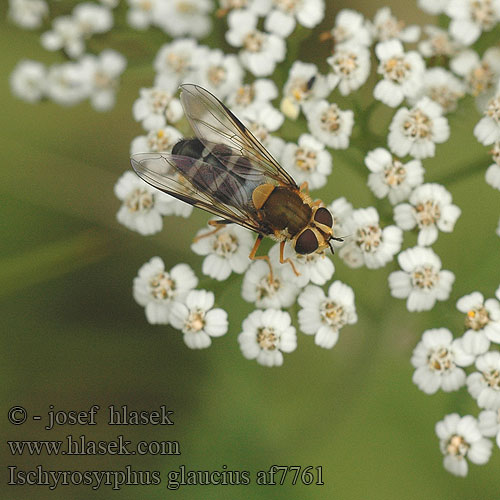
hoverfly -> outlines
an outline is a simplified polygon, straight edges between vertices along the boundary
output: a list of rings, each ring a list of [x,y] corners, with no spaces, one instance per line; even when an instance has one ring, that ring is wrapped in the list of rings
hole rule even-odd
[[[257,238],[248,258],[266,260],[270,268],[272,282],[272,267],[268,256],[255,256],[264,236],[269,236],[280,242],[280,263],[289,262],[295,274],[299,274],[290,258],[284,259],[284,248],[286,240],[291,240],[294,250],[303,255],[321,251],[329,246],[333,253],[331,240],[344,241],[333,236],[333,216],[320,200],[313,202],[308,193],[307,183],[299,186],[234,114],[218,99],[207,90],[195,84],[182,84],[181,89],[181,102],[186,116],[197,137],[180,140],[173,148],[171,153],[139,153],[131,156],[131,164],[136,173],[146,182],[168,194],[222,218],[208,223],[215,228],[201,237],[214,233],[226,224],[236,223],[257,233]]]

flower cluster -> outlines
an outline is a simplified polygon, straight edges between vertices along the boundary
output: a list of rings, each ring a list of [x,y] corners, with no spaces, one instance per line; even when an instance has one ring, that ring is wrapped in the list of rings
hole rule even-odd
[[[268,0],[219,0],[218,10],[213,0],[128,0],[126,21],[135,30],[158,28],[168,37],[153,57],[154,80],[140,91],[130,113],[143,130],[130,143],[130,154],[139,159],[166,158],[184,136],[190,134],[177,91],[181,83],[196,83],[220,99],[294,179],[307,206],[327,208],[332,218],[332,238],[328,243],[345,270],[389,268],[386,286],[393,298],[405,299],[408,312],[428,311],[450,298],[456,276],[431,246],[453,231],[462,214],[449,187],[427,173],[438,146],[450,140],[450,121],[467,97],[480,111],[472,135],[491,151],[492,163],[483,169],[487,184],[500,191],[500,48],[481,45],[482,35],[497,28],[500,20],[499,0],[417,0],[424,11],[449,17],[448,28],[408,26],[383,7],[370,20],[352,9],[342,9],[319,39],[332,46],[325,61],[295,60],[300,38],[325,18],[325,0],[296,1]],[[241,299],[255,309],[243,320],[237,341],[244,357],[266,366],[281,366],[285,355],[294,351],[304,334],[314,336],[315,345],[330,350],[339,342],[339,330],[358,321],[354,290],[335,276],[336,268],[326,244],[307,254],[295,252],[298,232],[281,235],[266,256],[255,256],[255,235],[241,226],[213,222],[195,234],[191,250],[199,257],[204,281],[216,288],[231,280],[240,280]],[[450,414],[436,425],[445,468],[458,476],[467,474],[467,460],[477,464],[487,463],[492,450],[491,436],[500,444],[500,288],[493,299],[474,292],[459,299],[456,308],[465,315],[465,332],[456,338],[445,325],[426,330],[413,353],[414,383],[427,394],[456,391],[465,385],[481,410],[478,417]],[[60,104],[73,104],[87,98],[98,111],[111,108],[119,79],[127,64],[125,58],[109,48],[98,55],[84,54],[90,38],[111,31],[115,1],[104,0],[99,4],[82,2],[67,16],[57,17],[40,38],[44,49],[62,52],[71,60],[48,68],[35,61],[21,61],[10,76],[13,94],[32,103],[47,97]],[[212,337],[224,336],[229,327],[227,311],[216,306],[214,292],[196,288],[199,280],[188,264],[175,264],[168,272],[159,256],[143,265],[134,281],[133,294],[151,324],[168,325],[182,332],[187,347],[198,349],[210,347]],[[114,192],[122,204],[116,216],[120,223],[144,236],[161,232],[166,215],[189,217],[193,207],[149,185],[129,170],[118,179]],[[336,161],[346,157],[374,197],[372,206],[356,206],[344,197],[333,198]],[[9,19],[25,29],[41,29],[49,9],[45,0],[9,0]],[[203,182],[193,183],[175,167],[174,159],[165,163],[165,174],[171,182],[202,191]],[[213,45],[210,34],[221,25],[227,51]],[[374,122],[380,107],[391,116],[386,122]],[[330,196],[324,203],[315,198],[317,188]],[[250,210],[261,223],[264,217],[253,204]],[[360,92],[371,101],[362,107]],[[244,189],[255,190],[250,178]]]
[[[300,185],[306,184],[311,191],[326,186],[334,168],[335,151],[361,147],[352,138],[357,125],[366,134],[367,126],[355,122],[360,108],[348,109],[335,103],[335,93],[346,97],[364,87],[370,73],[371,50],[379,63],[375,70],[380,77],[373,89],[374,101],[394,109],[385,146],[363,150],[368,186],[378,200],[388,199],[393,223],[374,206],[355,208],[345,197],[326,202],[333,219],[333,236],[346,237],[337,254],[349,268],[378,269],[396,261],[402,269],[388,273],[388,287],[393,298],[406,299],[407,311],[427,311],[450,297],[456,275],[442,267],[441,259],[431,247],[442,232],[451,233],[461,214],[449,190],[440,183],[426,181],[426,159],[436,156],[436,147],[451,137],[447,115],[453,113],[466,94],[472,94],[484,115],[473,132],[481,144],[492,145],[493,163],[486,172],[487,183],[500,190],[500,139],[498,98],[490,91],[499,81],[497,51],[488,48],[481,60],[463,37],[436,27],[405,26],[385,7],[371,21],[349,9],[340,11],[331,30],[322,37],[334,40],[326,74],[321,74],[316,63],[293,61],[282,89],[268,78],[285,57],[290,36],[298,23],[310,28],[322,20],[323,2],[311,2],[310,12],[282,9],[282,3],[253,1],[244,8],[225,1],[218,13],[227,14],[226,40],[235,50],[228,54],[197,42],[197,33],[183,33],[158,49],[154,64],[156,75],[153,87],[141,89],[132,113],[147,133],[132,140],[131,154],[169,152],[186,127],[176,89],[183,82],[197,83],[224,101]],[[256,308],[242,323],[238,341],[243,356],[265,366],[277,366],[298,346],[297,330],[313,337],[317,346],[330,350],[337,344],[342,326],[357,323],[354,290],[334,277],[335,265],[325,251],[303,255],[294,251],[293,237],[283,247],[276,243],[268,253],[269,262],[248,259],[255,241],[249,230],[230,224],[219,226],[212,224],[196,233],[191,249],[203,258],[201,273],[219,283],[241,274],[241,297]],[[490,437],[500,435],[498,377],[500,352],[489,347],[499,342],[499,304],[494,298],[484,302],[479,293],[459,299],[457,307],[466,314],[467,331],[458,339],[445,327],[427,330],[413,353],[414,382],[423,392],[456,391],[466,384],[482,411],[478,419],[451,414],[436,426],[447,469],[461,476],[467,472],[466,457],[475,464],[487,462],[491,451]],[[209,314],[215,304],[209,291],[161,292],[160,303],[154,290],[157,283],[174,283],[180,265],[193,288],[197,280],[186,263],[174,266],[168,278],[148,277],[148,292],[134,293],[137,302],[145,307],[149,323],[169,324],[183,332],[186,344],[193,348],[209,347],[211,337],[224,333],[222,312]],[[116,193],[124,201],[118,219],[130,228],[148,235],[161,229],[161,216],[171,214],[189,216],[189,207],[143,184],[128,171],[117,185]],[[293,142],[279,138],[279,128],[288,120],[306,124]],[[449,69],[426,66],[436,57],[450,59]],[[416,246],[404,246],[404,234],[410,231],[416,233]],[[136,284],[145,270],[153,261],[142,267]],[[212,328],[209,316],[219,318]],[[295,324],[291,311],[298,306]],[[466,370],[474,365],[477,371],[467,374]],[[279,110],[272,103],[279,99]]]
[[[62,51],[70,60],[47,67],[42,63],[29,59],[20,61],[11,74],[10,80],[12,92],[19,98],[33,103],[46,98],[62,105],[74,105],[88,98],[92,106],[99,111],[107,111],[115,105],[115,96],[121,74],[124,72],[127,62],[124,56],[115,50],[107,49],[98,54],[86,53],[85,41],[95,35],[109,32],[113,26],[112,9],[118,2],[108,1],[102,5],[86,2],[76,5],[71,14],[57,17],[53,20],[51,29],[42,33],[40,40],[42,47],[49,51]],[[42,28],[44,19],[48,15],[49,9],[45,0],[9,0],[9,17],[16,24],[27,29]]]
[[[456,391],[465,385],[481,410],[477,419],[470,415],[462,417],[455,413],[447,416],[436,425],[436,431],[444,457],[444,467],[455,475],[465,476],[468,471],[467,459],[476,464],[483,464],[488,461],[492,450],[492,442],[487,438],[494,437],[500,448],[500,351],[497,347],[500,343],[500,301],[500,286],[495,297],[485,300],[481,292],[474,292],[460,298],[455,306],[464,316],[464,332],[461,337],[454,338],[450,330],[446,328],[436,328],[425,331],[419,344],[415,347],[411,361],[415,369],[413,381],[421,390],[428,394],[434,394],[440,389],[446,392]],[[469,367],[469,374],[465,371]]]

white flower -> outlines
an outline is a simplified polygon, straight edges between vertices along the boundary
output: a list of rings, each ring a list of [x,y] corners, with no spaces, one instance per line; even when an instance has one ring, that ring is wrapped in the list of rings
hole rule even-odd
[[[372,40],[368,23],[360,13],[350,9],[343,9],[338,12],[335,20],[335,24],[331,31],[334,41],[336,46],[343,43],[350,42],[356,43],[365,46],[369,46]]]
[[[423,246],[431,245],[437,240],[438,234],[438,230],[445,232],[451,232],[461,212],[460,208],[452,204],[452,196],[442,185],[433,183],[427,183],[415,188],[411,194],[409,199],[409,203],[405,203],[398,205],[394,208],[394,219],[397,225],[404,230],[410,230],[417,226],[419,230],[418,239],[418,245]]]
[[[331,172],[332,162],[330,153],[326,150],[324,145],[309,134],[302,134],[298,140],[298,144],[292,143],[287,143],[284,148],[280,159],[282,165],[292,176],[299,186],[304,182],[308,183],[310,189],[316,189],[325,185],[327,181],[327,177]]]
[[[377,198],[383,198],[387,196],[393,205],[406,199],[414,188],[423,182],[424,169],[420,160],[412,160],[404,164],[398,158],[393,158],[389,151],[383,148],[377,148],[369,152],[365,158],[365,163],[371,172],[368,177],[368,185]]]
[[[270,104],[270,102],[278,96],[278,90],[276,85],[272,80],[261,78],[255,80],[249,84],[242,84],[231,91],[227,97],[226,101],[230,109],[236,114],[242,113],[244,110],[254,106],[260,106],[261,104]]]
[[[43,20],[43,18],[47,16],[49,11],[48,6],[45,0],[9,0],[8,18],[17,25],[25,29],[35,29],[41,27]]]
[[[251,11],[260,16],[265,16],[271,11],[272,5],[269,0],[219,0],[218,2],[220,7],[217,13],[218,16],[222,16],[226,15],[229,11],[233,10],[242,9],[247,9]]]
[[[490,346],[490,342],[487,338],[482,331],[467,330],[467,332],[461,337],[455,340],[463,351],[476,357],[487,352]]]
[[[465,86],[463,82],[457,78],[450,72],[440,67],[437,67],[426,70],[423,76],[423,84],[417,96],[413,99],[408,99],[412,103],[417,102],[421,97],[426,96],[439,104],[442,108],[444,113],[448,113],[456,110],[458,100],[462,98],[465,94]]]
[[[441,388],[444,392],[456,391],[465,384],[466,376],[465,371],[459,367],[467,366],[473,363],[475,358],[473,355],[465,353],[461,348],[460,344],[453,340],[451,332],[445,328],[438,328],[425,331],[421,340],[414,349],[411,361],[416,369],[413,376],[413,381],[424,393],[433,394]]]
[[[83,34],[75,18],[70,16],[62,16],[53,20],[52,25],[52,30],[46,32],[41,35],[41,44],[46,50],[55,51],[63,49],[69,57],[76,58],[83,54],[85,47],[83,39]]]
[[[244,272],[250,264],[249,255],[253,246],[253,234],[248,230],[235,224],[227,225],[215,231],[203,229],[198,232],[191,248],[198,255],[206,256],[203,262],[202,273],[220,281],[226,280],[232,272],[240,274]]]
[[[178,201],[171,197],[152,187],[143,181],[133,171],[127,171],[118,180],[114,188],[115,194],[123,203],[117,214],[118,221],[130,229],[138,232],[143,235],[150,235],[161,231],[163,226],[162,215],[172,214],[175,210],[172,205],[173,200]]]
[[[485,301],[483,295],[479,292],[474,292],[460,298],[457,302],[456,306],[459,311],[466,314],[465,321],[465,325],[467,331],[480,332],[491,342],[500,343],[500,304],[498,300],[492,298]]]
[[[165,128],[149,132],[146,136],[139,136],[133,139],[130,149],[130,154],[135,155],[139,153],[162,152],[171,152],[172,147],[182,138],[181,133],[175,128],[167,126]],[[180,216],[186,218],[190,216],[193,210],[193,206],[169,195],[163,193],[155,188],[153,188],[155,193],[162,195],[162,214]]]
[[[451,271],[441,269],[441,261],[432,249],[417,246],[401,252],[398,256],[398,262],[402,270],[393,272],[389,275],[388,279],[391,295],[397,298],[407,298],[406,306],[409,311],[422,311],[432,309],[437,299],[441,301],[448,299],[455,276]]]
[[[10,76],[10,83],[11,89],[14,95],[23,100],[32,103],[40,101],[44,97],[46,89],[46,82],[47,74],[45,66],[41,63],[30,60],[23,60],[17,64]]]
[[[485,410],[480,413],[478,419],[478,426],[483,436],[488,437],[496,437],[496,442],[498,447],[500,448],[500,409],[496,411],[490,410]]]
[[[102,52],[97,56],[89,55],[84,56],[79,62],[82,68],[83,75],[92,106],[99,111],[105,111],[110,109],[115,104],[115,93],[119,83],[119,78],[125,69],[126,65],[126,59],[120,54],[113,50],[109,49]]]
[[[440,442],[440,449],[444,456],[444,460],[443,464],[446,470],[457,476],[466,476],[468,471],[468,464],[467,459],[476,464],[484,464],[489,460],[491,453],[492,445],[491,441],[482,437],[477,420],[473,417],[469,415],[462,417],[455,413],[446,416],[442,421],[436,424],[435,430]]]
[[[329,85],[333,89],[338,86],[341,95],[347,95],[361,87],[366,81],[369,75],[370,69],[370,51],[365,47],[360,45],[349,43],[345,43],[335,48],[333,55],[327,58],[327,62],[330,66],[332,71],[327,76]]]
[[[355,209],[343,225],[347,235],[351,235],[340,249],[339,256],[351,267],[358,267],[364,264],[369,268],[378,268],[383,266],[392,260],[395,254],[400,251],[402,240],[402,230],[395,226],[388,226],[382,229],[379,224],[379,217],[378,213],[374,207]]]
[[[314,137],[328,146],[335,149],[346,149],[349,145],[349,141],[354,123],[354,113],[350,110],[342,111],[336,103],[330,103],[325,100],[319,100],[307,107],[306,116],[309,130]]]
[[[491,31],[500,19],[500,0],[449,0],[444,11],[451,19],[449,27],[450,34],[459,41],[465,45],[470,45],[476,41],[483,31]]]
[[[416,42],[420,35],[420,27],[415,25],[405,27],[405,23],[403,21],[399,21],[392,13],[389,7],[383,7],[376,12],[373,21],[373,26],[374,38],[380,41],[384,41],[392,39],[398,39],[404,42],[411,43]]]
[[[155,24],[156,18],[155,14],[156,12],[155,5],[163,0],[150,0],[146,1],[142,0],[128,0],[129,8],[127,12],[127,21],[130,26],[141,31],[147,29],[150,25]]]
[[[218,97],[219,99],[224,100],[226,96],[239,87],[242,83],[244,73],[237,57],[233,54],[224,54],[220,49],[210,50],[206,57],[201,59],[198,70],[195,77],[195,81]]]
[[[297,345],[296,332],[295,328],[291,324],[291,319],[289,313],[276,309],[268,309],[264,310],[257,310],[251,313],[242,323],[242,332],[238,335],[238,340],[243,356],[247,359],[256,359],[259,364],[266,366],[281,366],[283,363],[283,352],[288,353],[295,351]]]
[[[291,265],[287,263],[283,264],[279,263],[280,244],[277,244],[272,247],[268,254],[274,269],[279,266],[280,272],[285,282],[293,284],[301,289],[310,282],[318,285],[322,285],[329,281],[334,274],[335,268],[332,261],[327,255],[327,250],[320,252],[314,252],[310,254],[299,254],[293,249],[291,244],[287,243],[284,248],[284,259],[290,259],[300,276],[296,275]]]
[[[154,68],[158,74],[155,80],[155,86],[173,93],[177,92],[178,85],[184,81],[189,81],[190,77],[198,68],[198,62],[201,56],[206,53],[206,49],[201,48],[194,39],[178,39],[163,45],[159,50],[154,61]]]
[[[423,75],[425,68],[425,64],[420,54],[416,51],[404,52],[402,43],[398,40],[392,40],[378,43],[375,48],[376,55],[380,62],[377,71],[384,78],[377,83],[374,89],[374,97],[390,107],[396,107],[401,104],[404,98],[413,97],[418,93],[423,81]]]
[[[226,39],[230,45],[241,48],[239,55],[241,61],[244,67],[248,69],[254,76],[266,76],[272,74],[275,68],[277,62],[284,61],[286,50],[285,41],[277,35],[270,33],[265,33],[256,29],[257,23],[257,16],[249,11],[231,11],[228,17],[228,21],[229,29],[226,33]]]
[[[488,184],[494,188],[500,190],[500,142],[496,142],[493,147],[491,151],[492,156],[495,163],[491,164],[486,171],[485,175],[485,179]]]
[[[417,0],[418,6],[423,10],[428,13],[433,15],[441,13],[445,10],[446,6],[450,0]]]
[[[270,104],[264,103],[259,104],[242,110],[241,114],[239,117],[253,134],[266,148],[274,157],[279,157],[285,145],[284,140],[279,137],[275,137],[270,134],[280,128],[284,120],[284,116]]]
[[[500,141],[500,92],[495,97],[489,101],[484,113],[485,116],[478,122],[474,129],[474,135],[481,144],[485,145],[489,145]]]
[[[130,154],[145,152],[171,152],[172,147],[182,138],[182,135],[176,128],[169,126],[155,130],[150,130],[146,136],[139,136],[133,139],[130,150]]]
[[[289,264],[278,264],[273,266],[273,274],[271,279],[269,265],[262,260],[258,260],[251,265],[245,274],[242,285],[242,298],[248,302],[253,303],[259,308],[286,308],[291,307],[297,296],[299,289],[294,283],[286,278],[284,272],[289,266]]]
[[[471,374],[467,377],[467,384],[469,392],[473,398],[475,398],[479,407],[491,410],[496,410],[500,409],[500,352],[496,351],[490,351],[477,357],[475,365],[478,371]]]
[[[198,279],[188,264],[177,264],[169,271],[165,271],[164,261],[159,257],[153,257],[139,269],[138,274],[133,283],[133,294],[134,298],[138,304],[144,307],[147,320],[150,324],[168,324],[171,308],[174,301],[182,301],[190,290],[194,289],[198,283]]]
[[[182,331],[185,344],[192,349],[202,349],[211,346],[211,337],[219,337],[227,333],[228,327],[227,312],[220,308],[214,308],[214,293],[204,290],[191,290],[182,302],[177,301],[173,303],[170,312],[170,323],[173,327]]]
[[[155,3],[155,24],[162,28],[166,33],[174,38],[185,36],[192,36],[196,38],[201,38],[209,34],[213,25],[209,15],[213,8],[213,4],[212,0],[169,0]]]
[[[68,62],[51,66],[48,72],[46,86],[46,92],[48,97],[59,104],[64,105],[73,105],[88,97],[88,90],[82,70],[82,66],[76,63]]]
[[[294,1],[272,0],[273,8],[266,18],[265,23],[265,29],[284,38],[288,37],[293,31],[296,25],[296,20],[303,26],[307,28],[312,28],[319,24],[324,17],[324,0],[302,0]]]
[[[468,92],[477,98],[477,107],[482,113],[488,101],[494,96],[495,88],[500,77],[500,48],[494,46],[485,50],[481,59],[475,50],[465,50],[461,52],[450,61],[450,67],[455,73],[464,78]]]
[[[389,128],[388,143],[390,148],[393,153],[401,157],[409,154],[418,159],[434,156],[435,152],[435,144],[445,142],[449,137],[450,132],[448,122],[446,118],[442,116],[443,112],[441,106],[427,97],[423,97],[410,110],[405,107],[400,108],[395,114]]]
[[[99,0],[101,4],[102,4],[106,7],[112,9],[116,8],[118,5],[120,0]]]
[[[357,318],[354,300],[354,293],[352,288],[337,280],[330,285],[327,297],[320,287],[313,285],[308,285],[299,296],[298,302],[302,309],[299,312],[298,316],[300,328],[303,332],[309,335],[315,335],[315,344],[324,348],[330,349],[337,343],[340,329],[347,324],[353,324],[357,322]]]
[[[113,16],[108,7],[87,2],[83,2],[76,5],[72,13],[73,18],[77,24],[79,30],[86,39],[95,33],[103,33],[109,31],[113,25]]]
[[[426,58],[446,56],[447,57],[454,56],[458,51],[461,45],[450,37],[449,32],[433,25],[424,25],[424,31],[428,38],[419,42],[418,47],[421,54]],[[435,4],[435,0],[430,0]]]
[[[175,98],[171,92],[158,87],[151,88],[140,88],[140,96],[134,103],[132,108],[134,119],[141,122],[143,127],[148,131],[164,128],[167,123],[174,123],[180,120],[183,115],[182,107],[179,99]]]
[[[288,78],[283,88],[283,98],[280,105],[281,111],[288,117],[292,119],[296,119],[301,109],[305,110],[309,104],[327,96],[331,90],[331,86],[324,75],[319,74],[317,66],[311,63],[305,63],[301,61],[294,61],[289,72]]]

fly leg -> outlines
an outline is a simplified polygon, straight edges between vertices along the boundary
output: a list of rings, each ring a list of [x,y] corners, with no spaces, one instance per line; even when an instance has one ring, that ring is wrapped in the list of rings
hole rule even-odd
[[[309,182],[305,181],[299,186],[300,191],[305,192],[305,194],[309,196],[309,190],[308,183]]]
[[[309,189],[308,182],[306,181],[304,181],[300,186],[299,188],[301,192],[305,193],[305,194],[308,198],[310,197],[309,193]],[[320,200],[313,201],[315,202],[310,201],[311,207],[316,207],[322,205],[322,201]]]
[[[264,236],[261,234],[259,234],[251,251],[248,257],[252,260],[265,260],[267,263],[270,269],[269,280],[271,284],[274,282],[273,273],[271,263],[268,255],[260,256],[256,256],[256,253],[261,243]]]
[[[296,276],[300,276],[300,275],[291,259],[289,258],[284,259],[284,250],[285,242],[283,239],[280,244],[280,263],[283,264],[288,262],[291,266]]]
[[[193,239],[193,243],[195,243],[201,239],[212,235],[219,231],[223,227],[228,224],[232,223],[232,221],[222,220],[209,220],[207,224],[215,228],[214,229],[201,234],[197,236]]]

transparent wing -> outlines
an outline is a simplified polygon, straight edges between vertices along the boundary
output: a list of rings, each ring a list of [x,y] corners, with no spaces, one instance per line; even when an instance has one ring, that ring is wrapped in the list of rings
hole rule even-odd
[[[248,181],[230,173],[224,168],[189,157],[164,153],[138,153],[131,156],[131,164],[136,173],[146,182],[156,188],[180,200],[259,233],[267,234],[268,232],[257,219],[255,210],[251,201],[251,195],[254,188]],[[256,181],[255,186],[261,183]]]
[[[281,185],[287,185],[297,189],[295,181],[276,161],[266,149],[232,112],[218,99],[204,88],[194,84],[182,84],[181,101],[188,120],[196,135],[203,143],[222,163],[230,168],[235,156],[242,156],[250,160],[253,166],[258,169],[268,178]],[[227,148],[219,148],[221,144]]]

